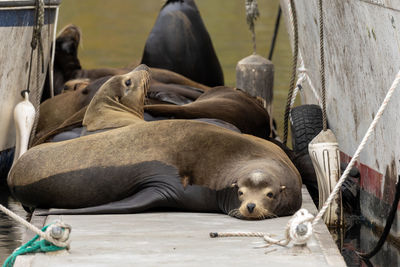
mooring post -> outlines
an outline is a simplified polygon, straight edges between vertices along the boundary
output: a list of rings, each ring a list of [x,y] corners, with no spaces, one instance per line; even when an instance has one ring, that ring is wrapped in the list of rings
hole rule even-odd
[[[265,102],[265,107],[269,113],[271,119],[270,123],[272,128],[272,111],[273,89],[274,70],[274,66],[271,61],[257,54],[253,54],[247,57],[246,57],[239,61],[236,67],[236,87],[246,92],[254,97],[258,97],[262,98]]]

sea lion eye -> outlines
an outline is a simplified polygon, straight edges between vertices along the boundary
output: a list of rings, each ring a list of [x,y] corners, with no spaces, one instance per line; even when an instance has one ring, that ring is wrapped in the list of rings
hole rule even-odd
[[[269,198],[273,198],[273,196],[274,196],[272,192],[268,192],[270,193],[267,193],[267,197]]]
[[[242,191],[238,191],[238,195],[240,196],[244,194],[243,193]]]
[[[130,86],[132,84],[131,79],[129,79],[125,81],[125,85],[128,86]]]

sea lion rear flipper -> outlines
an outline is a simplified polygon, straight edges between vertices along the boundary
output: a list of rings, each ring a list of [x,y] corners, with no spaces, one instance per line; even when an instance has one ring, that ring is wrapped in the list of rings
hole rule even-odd
[[[63,215],[74,214],[118,214],[137,213],[149,210],[153,208],[160,207],[168,206],[168,199],[166,199],[155,191],[154,188],[149,187],[142,190],[134,195],[118,201],[112,202],[102,205],[95,206],[91,207],[74,209],[52,209],[46,212],[40,212],[36,214],[40,216],[47,215],[65,214]]]

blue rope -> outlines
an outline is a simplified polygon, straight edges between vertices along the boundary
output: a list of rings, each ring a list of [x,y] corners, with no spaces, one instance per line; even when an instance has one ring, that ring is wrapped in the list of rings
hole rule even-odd
[[[36,235],[35,237],[17,249],[9,256],[5,262],[4,261],[3,267],[13,267],[14,264],[17,257],[17,256],[22,255],[28,253],[45,252],[49,252],[61,250],[67,248],[65,247],[59,247],[54,245],[48,241],[43,239],[38,241],[39,235]],[[50,224],[42,228],[42,230],[44,233]]]

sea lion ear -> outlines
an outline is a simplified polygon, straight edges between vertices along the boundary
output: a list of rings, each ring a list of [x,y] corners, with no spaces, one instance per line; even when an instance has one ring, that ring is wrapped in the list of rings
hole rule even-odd
[[[281,186],[280,188],[280,192],[281,192],[286,189],[286,186]]]
[[[238,186],[237,182],[233,183],[232,182],[231,188],[238,188]]]

